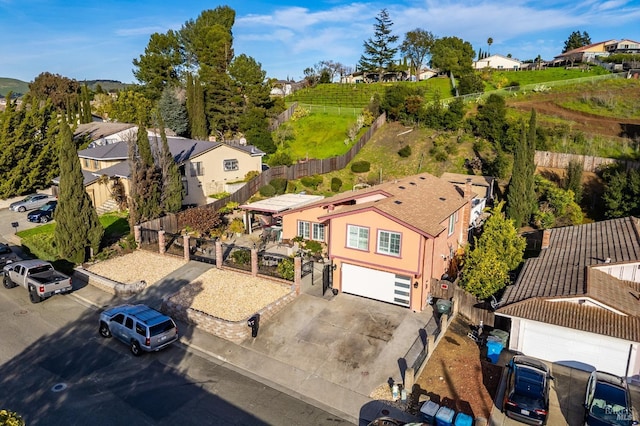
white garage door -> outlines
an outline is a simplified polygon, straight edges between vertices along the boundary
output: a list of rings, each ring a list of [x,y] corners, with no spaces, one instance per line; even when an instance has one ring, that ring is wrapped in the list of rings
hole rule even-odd
[[[410,294],[411,278],[407,276],[397,275],[393,273],[342,263],[342,291],[348,293],[408,307],[410,304]]]
[[[626,369],[629,352],[629,344],[620,339],[616,339],[576,330],[529,321],[525,321],[523,327],[522,352],[526,355],[584,370],[598,369],[622,376],[626,375]]]

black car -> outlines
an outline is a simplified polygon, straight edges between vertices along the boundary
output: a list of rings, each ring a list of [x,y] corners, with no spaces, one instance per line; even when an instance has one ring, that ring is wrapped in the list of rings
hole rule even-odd
[[[8,245],[0,242],[0,268],[4,267],[6,264],[18,261],[19,260],[18,256],[14,253]]]
[[[594,426],[603,426],[607,425],[622,426],[628,426],[637,424],[633,417],[630,395],[627,384],[624,378],[608,373],[600,371],[593,371],[587,383],[585,399],[585,425]]]
[[[508,370],[503,410],[507,416],[521,422],[536,425],[545,425],[548,417],[550,380],[554,380],[547,365],[537,359],[521,355],[515,355],[507,365]]]
[[[28,221],[32,222],[47,223],[53,219],[53,215],[57,205],[57,201],[53,200],[48,202],[39,209],[32,212],[28,213],[27,218]]]

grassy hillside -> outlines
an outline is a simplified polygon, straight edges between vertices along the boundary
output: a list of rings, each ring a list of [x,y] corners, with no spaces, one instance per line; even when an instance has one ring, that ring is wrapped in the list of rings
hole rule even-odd
[[[501,71],[491,70],[481,71],[481,75],[485,83],[485,91],[494,90],[516,85],[521,86],[546,83],[567,80],[572,80],[599,75],[609,74],[609,72],[601,67],[591,67],[586,70],[576,69],[567,69],[560,67],[555,68],[549,68],[541,70]]]
[[[29,89],[28,83],[17,79],[0,77],[0,96],[5,97],[10,91],[15,96],[21,96],[27,93]]]

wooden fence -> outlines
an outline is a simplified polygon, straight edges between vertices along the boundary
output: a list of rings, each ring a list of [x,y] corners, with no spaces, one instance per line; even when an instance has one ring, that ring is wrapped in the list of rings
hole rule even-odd
[[[604,166],[611,164],[624,164],[627,170],[640,168],[640,162],[636,161],[620,160],[609,158],[591,156],[575,154],[551,152],[545,151],[535,151],[534,162],[536,166],[541,167],[563,169],[567,169],[570,161],[576,161],[583,165],[584,172],[596,172]]]
[[[287,109],[280,114],[270,123],[269,127],[269,131],[274,131],[282,124],[290,119],[299,103],[295,102]]]
[[[485,325],[493,327],[495,322],[495,316],[488,303],[483,301],[478,301],[476,297],[468,293],[454,284],[453,296],[454,302],[457,308],[457,312],[468,318],[472,324],[479,324],[481,320]]]

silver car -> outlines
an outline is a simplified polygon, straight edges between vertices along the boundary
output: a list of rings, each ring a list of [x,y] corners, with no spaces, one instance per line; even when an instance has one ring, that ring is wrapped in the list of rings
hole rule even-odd
[[[175,322],[169,317],[145,305],[131,305],[127,304],[111,308],[102,312],[99,321],[99,332],[101,336],[107,338],[113,336],[127,344],[134,356],[139,356],[143,352],[158,351],[166,347],[178,339],[178,330]]]
[[[11,211],[24,212],[30,210],[37,209],[41,207],[49,201],[50,201],[50,197],[45,194],[31,194],[19,201],[11,203],[9,207]]]

